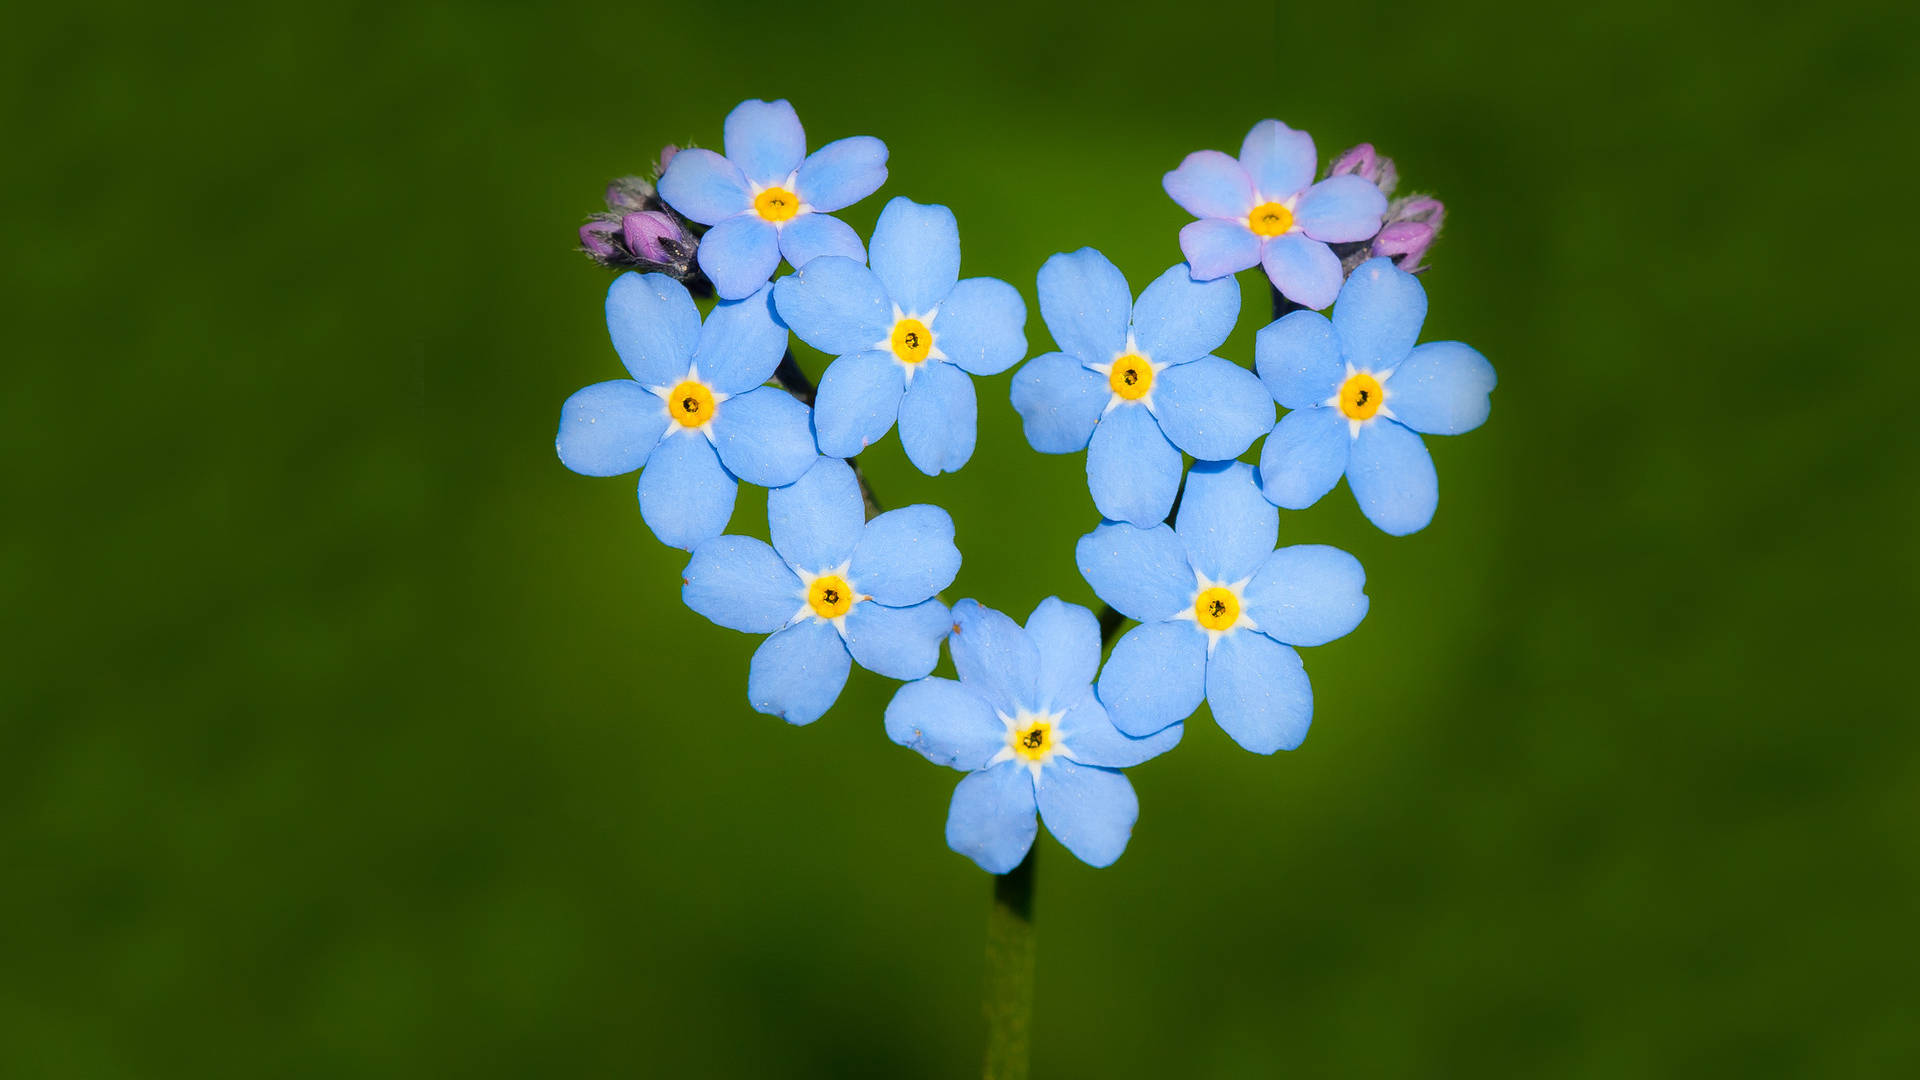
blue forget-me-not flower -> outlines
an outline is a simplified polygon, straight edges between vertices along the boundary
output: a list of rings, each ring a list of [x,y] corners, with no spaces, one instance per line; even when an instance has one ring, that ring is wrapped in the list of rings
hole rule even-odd
[[[1131,738],[1114,727],[1092,686],[1102,650],[1099,622],[1088,609],[1048,597],[1033,611],[1023,628],[1007,616],[967,598],[954,605],[948,645],[959,679],[926,678],[899,688],[886,710],[885,725],[890,738],[936,762],[968,773],[955,788],[946,829],[949,846],[992,873],[1006,873],[1022,862],[1037,834],[1036,813],[1075,856],[1095,867],[1109,866],[1123,853],[1139,811],[1132,785],[1118,769],[1137,765],[1175,746],[1184,725],[1167,726],[1145,738]]]
[[[1273,410],[1252,372],[1209,353],[1227,340],[1240,310],[1239,287],[1231,276],[1196,282],[1185,265],[1175,265],[1146,287],[1135,304],[1123,274],[1101,252],[1086,248],[1052,256],[1039,272],[1037,285],[1042,316],[1062,351],[1038,356],[1023,366],[1012,382],[1011,398],[1034,448],[1047,454],[1087,450],[1086,470],[1093,503],[1104,517],[1144,526],[1163,522],[1178,492],[1184,451],[1199,460],[1235,459],[1272,425]]]
[[[727,116],[724,127],[725,156],[703,149],[683,149],[673,155],[657,185],[660,198],[685,217],[711,227],[698,243],[697,262],[723,299],[746,297],[770,278],[783,256],[796,269],[820,255],[839,255],[862,261],[866,255],[856,232],[829,212],[843,209],[877,190],[886,180],[887,147],[878,139],[866,135],[839,139],[807,155],[804,129],[788,101],[744,101]]]
[[[661,542],[685,549],[723,532],[731,515],[739,479],[768,487],[792,483],[808,470],[816,456],[806,407],[782,389],[762,385],[772,376],[787,345],[787,330],[773,315],[768,285],[737,301],[718,303],[703,323],[687,288],[661,273],[628,273],[611,283],[605,304],[610,340],[633,378],[593,384],[575,393],[564,403],[556,443],[560,460],[573,471],[590,476],[616,476],[644,468],[637,487],[642,516]]]
[[[1437,508],[1438,484],[1432,460],[1418,433],[1448,435],[1471,431],[1486,420],[1497,375],[1482,354],[1461,342],[1445,341],[1414,345],[1428,308],[1424,290],[1415,276],[1396,267],[1391,258],[1378,257],[1361,264],[1343,286],[1331,319],[1309,311],[1295,311],[1257,332],[1256,369],[1273,398],[1290,410],[1277,424],[1264,445],[1260,465],[1263,490],[1272,503],[1294,510],[1311,506],[1345,475],[1364,516],[1385,532],[1402,536],[1427,526]]]
[[[769,636],[752,656],[747,691],[752,708],[799,725],[813,722],[832,706],[848,678],[851,660],[876,673],[905,681],[926,676],[937,663],[939,644],[949,629],[948,609],[935,595],[953,581],[961,563],[949,514],[936,506],[912,505],[864,520],[864,504],[853,469],[839,459],[819,458],[796,483],[767,493],[771,546],[757,539],[726,534],[696,546],[683,574],[683,602],[721,627]]]
[[[1100,677],[1099,696],[1119,730],[1142,737],[1185,719],[1206,699],[1219,725],[1245,749],[1264,754],[1297,747],[1306,735],[1312,715],[1312,690],[1295,646],[1321,645],[1353,631],[1368,610],[1363,569],[1351,554],[1318,544],[1275,548],[1279,512],[1262,497],[1251,466],[1236,462],[1197,464],[1190,470],[1176,525],[1143,529],[1124,523],[1105,523],[1079,540],[1075,556],[1084,577],[1103,601],[1141,624],[1119,639]]]
[[[1388,201],[1373,181],[1351,173],[1313,182],[1318,163],[1313,138],[1274,119],[1257,123],[1245,138],[1238,160],[1213,149],[1194,152],[1162,180],[1165,190],[1181,207],[1199,218],[1181,229],[1180,245],[1197,278],[1210,279],[1261,265],[1274,286],[1289,299],[1308,308],[1323,309],[1333,302],[1341,286],[1343,268],[1328,244],[1368,240],[1379,232]]]
[[[960,246],[956,221],[948,207],[895,198],[882,210],[871,239],[871,269],[852,258],[829,256],[815,260],[775,284],[775,301],[782,316],[803,341],[835,357],[822,376],[814,404],[815,431],[821,453],[851,458],[898,423],[903,448],[914,465],[929,476],[959,469],[969,460],[975,446],[977,403],[970,375],[1000,374],[1025,355],[1025,304],[1011,284],[990,277],[959,280]]]

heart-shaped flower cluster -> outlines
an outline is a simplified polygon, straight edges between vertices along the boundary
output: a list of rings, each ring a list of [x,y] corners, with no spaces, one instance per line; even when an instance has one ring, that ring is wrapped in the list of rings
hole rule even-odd
[[[1038,305],[1056,348],[1024,362],[1008,390],[1033,449],[1053,455],[1085,451],[1089,496],[1103,520],[1078,541],[1077,564],[1105,612],[1047,597],[1023,624],[971,600],[944,601],[962,566],[951,516],[928,504],[881,511],[856,458],[897,426],[907,459],[929,476],[963,468],[975,454],[977,379],[1003,374],[1027,356],[1025,300],[1005,280],[960,277],[960,229],[947,207],[891,199],[867,242],[835,216],[885,183],[888,148],[871,136],[846,137],[812,152],[788,102],[747,101],[725,119],[723,154],[693,148],[666,154],[657,187],[622,180],[581,238],[602,265],[658,268],[621,274],[607,292],[607,330],[630,378],[589,385],[564,403],[556,448],[569,469],[598,477],[638,472],[641,517],[662,542],[691,552],[682,574],[684,603],[720,626],[766,636],[748,667],[746,696],[753,709],[806,725],[831,710],[854,664],[905,683],[885,712],[888,737],[962,773],[946,823],[949,846],[995,874],[1026,857],[1041,822],[1082,861],[1104,867],[1124,852],[1139,805],[1122,771],[1174,748],[1201,702],[1236,743],[1262,755],[1300,746],[1313,716],[1313,691],[1298,651],[1352,633],[1370,606],[1359,561],[1330,546],[1279,543],[1279,510],[1311,507],[1345,476],[1366,519],[1393,536],[1424,529],[1438,508],[1437,474],[1421,436],[1462,434],[1486,421],[1495,373],[1480,353],[1457,341],[1416,344],[1428,303],[1417,277],[1444,214],[1430,195],[1389,202],[1398,173],[1368,145],[1341,154],[1319,179],[1312,137],[1270,119],[1254,126],[1237,157],[1199,150],[1164,178],[1165,191],[1197,218],[1177,238],[1183,257],[1134,296],[1121,270],[1092,247],[1050,257],[1037,274]],[[1219,355],[1242,314],[1236,273],[1258,265],[1272,284],[1277,318],[1257,331],[1252,368]],[[767,487],[768,542],[727,532],[739,481]],[[789,351],[789,333],[831,357],[815,389]],[[1101,664],[1102,647],[1128,618],[1136,622]],[[958,679],[933,676],[944,642]],[[1264,435],[1257,466],[1240,461]],[[703,318],[694,295],[718,297]]]

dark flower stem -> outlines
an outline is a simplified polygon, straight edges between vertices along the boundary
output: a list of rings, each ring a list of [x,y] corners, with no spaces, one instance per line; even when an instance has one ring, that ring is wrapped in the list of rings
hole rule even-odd
[[[984,1076],[988,1080],[1027,1080],[1030,1068],[1030,1031],[1033,1006],[1037,942],[1032,910],[1037,846],[1011,871],[994,879],[994,891],[987,936],[984,1008],[988,1031]]]

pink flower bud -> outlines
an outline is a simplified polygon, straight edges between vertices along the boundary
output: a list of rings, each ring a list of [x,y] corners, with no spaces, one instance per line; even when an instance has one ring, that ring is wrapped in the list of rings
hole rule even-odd
[[[596,259],[605,259],[611,257],[615,251],[611,236],[620,228],[615,222],[596,220],[582,226],[579,231],[580,240],[584,249]]]
[[[644,211],[626,214],[620,222],[628,251],[638,257],[655,263],[665,263],[673,260],[675,252],[669,250],[669,243],[682,250],[687,246],[687,237],[671,217],[659,211]]]
[[[1437,231],[1435,225],[1425,222],[1398,221],[1387,224],[1373,240],[1372,255],[1392,257],[1400,269],[1412,273],[1423,269],[1419,262],[1434,241]]]
[[[1374,148],[1371,144],[1363,143],[1347,150],[1335,158],[1329,169],[1328,177],[1356,174],[1366,179],[1377,182],[1379,175],[1379,160]]]

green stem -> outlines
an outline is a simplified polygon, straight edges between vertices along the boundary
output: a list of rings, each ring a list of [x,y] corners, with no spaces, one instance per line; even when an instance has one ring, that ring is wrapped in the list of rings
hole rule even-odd
[[[994,898],[987,934],[985,1006],[988,1034],[984,1076],[987,1080],[1026,1080],[1030,1066],[1030,1031],[1034,997],[1036,934],[1032,911],[1037,843],[1015,869],[994,879]]]

